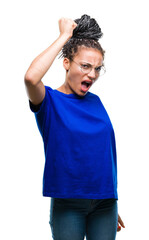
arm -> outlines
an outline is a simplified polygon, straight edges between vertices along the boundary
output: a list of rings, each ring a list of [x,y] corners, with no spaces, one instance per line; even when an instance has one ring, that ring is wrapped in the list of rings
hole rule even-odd
[[[52,64],[58,54],[64,45],[71,37],[74,29],[77,25],[73,20],[63,18],[59,20],[59,25],[60,33],[59,37],[55,40],[53,44],[51,45],[38,56],[34,59],[27,71],[25,75],[24,80],[28,96],[31,102],[36,105],[40,103],[41,103],[44,98],[45,94],[45,88],[41,80]]]

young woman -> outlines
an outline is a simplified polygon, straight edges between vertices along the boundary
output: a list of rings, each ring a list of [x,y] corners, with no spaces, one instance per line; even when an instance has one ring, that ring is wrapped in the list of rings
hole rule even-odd
[[[117,202],[118,198],[117,189],[117,166],[116,151],[114,131],[108,115],[99,97],[89,91],[90,87],[94,84],[104,71],[104,56],[105,52],[98,41],[103,34],[96,20],[87,15],[84,15],[79,19],[74,20],[63,18],[59,20],[60,35],[52,45],[34,59],[25,75],[25,83],[29,99],[30,109],[34,112],[38,127],[43,140],[45,153],[45,163],[43,179],[43,196],[51,197],[50,218],[50,223],[52,234],[54,240],[82,240],[86,236],[87,240],[114,240],[117,232],[125,225],[119,216]],[[63,58],[63,65],[66,71],[66,77],[64,82],[58,89],[53,89],[49,86],[45,86],[41,80],[52,64],[54,60],[60,51]]]

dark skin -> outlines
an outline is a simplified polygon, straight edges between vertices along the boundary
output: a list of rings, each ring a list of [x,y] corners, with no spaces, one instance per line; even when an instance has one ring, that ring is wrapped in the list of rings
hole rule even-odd
[[[28,96],[31,102],[36,105],[40,104],[43,100],[45,96],[45,88],[43,82],[41,81],[46,72],[48,71],[56,57],[66,42],[72,37],[73,31],[77,25],[72,19],[62,18],[59,21],[59,27],[60,33],[59,37],[55,41],[55,42],[46,49],[38,56],[34,59],[26,73],[24,79]],[[80,79],[84,80],[82,79],[96,81],[96,77],[99,77],[94,75],[94,70],[90,72],[87,79],[82,75],[75,71],[75,76],[73,70],[76,66],[67,59],[65,57],[63,65],[66,70],[66,82],[58,89],[61,91],[68,94],[72,92],[72,90],[81,96],[85,94],[80,89]],[[95,50],[89,53],[91,54],[88,61],[88,59],[84,59],[84,56],[87,56],[86,54],[83,56],[82,54],[83,59],[90,63],[95,67],[101,66],[102,58],[101,60],[102,54]],[[125,228],[124,224],[120,216],[118,214],[118,220],[117,231],[119,232],[121,229],[121,227]],[[76,55],[77,59],[75,60],[81,60]],[[71,81],[73,76],[73,79],[76,81]],[[91,63],[89,60],[92,60]]]
[[[94,83],[98,78],[100,76],[96,75],[95,76],[95,72],[93,69],[89,74],[85,74],[81,72],[78,66],[73,62],[66,58],[64,58],[63,63],[64,67],[66,71],[66,76],[65,81],[62,86],[60,86],[57,90],[67,94],[74,93],[78,94],[78,95],[82,96],[86,94],[81,91],[80,82],[81,84],[82,80],[92,80],[94,85]],[[102,55],[99,50],[90,48],[86,48],[82,47],[78,50],[80,51],[74,56],[73,60],[79,63],[79,62],[83,61],[91,63],[94,67],[96,67],[102,65],[103,59]],[[122,228],[125,228],[124,224],[119,214],[118,215],[118,219],[117,232],[120,232]]]

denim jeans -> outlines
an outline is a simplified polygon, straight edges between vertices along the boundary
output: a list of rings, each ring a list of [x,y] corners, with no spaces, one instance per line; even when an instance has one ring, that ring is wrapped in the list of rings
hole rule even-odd
[[[53,240],[82,240],[86,237],[87,240],[115,240],[116,236],[118,219],[118,208],[117,199],[71,199],[51,198],[50,215],[50,219],[49,223],[51,228],[52,236]]]

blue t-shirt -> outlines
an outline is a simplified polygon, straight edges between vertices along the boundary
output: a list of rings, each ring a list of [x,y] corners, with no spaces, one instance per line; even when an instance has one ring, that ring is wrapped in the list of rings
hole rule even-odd
[[[30,105],[30,109],[34,112],[38,128],[42,137],[44,145],[45,163],[43,177],[43,196],[59,198],[92,199],[102,199],[113,198],[118,199],[117,190],[117,164],[115,138],[113,128],[108,115],[99,97],[91,92],[87,92],[85,96],[81,97],[76,94],[66,94],[47,86],[44,87],[46,91],[44,101],[40,104],[40,108],[35,112],[34,105],[29,101]]]

